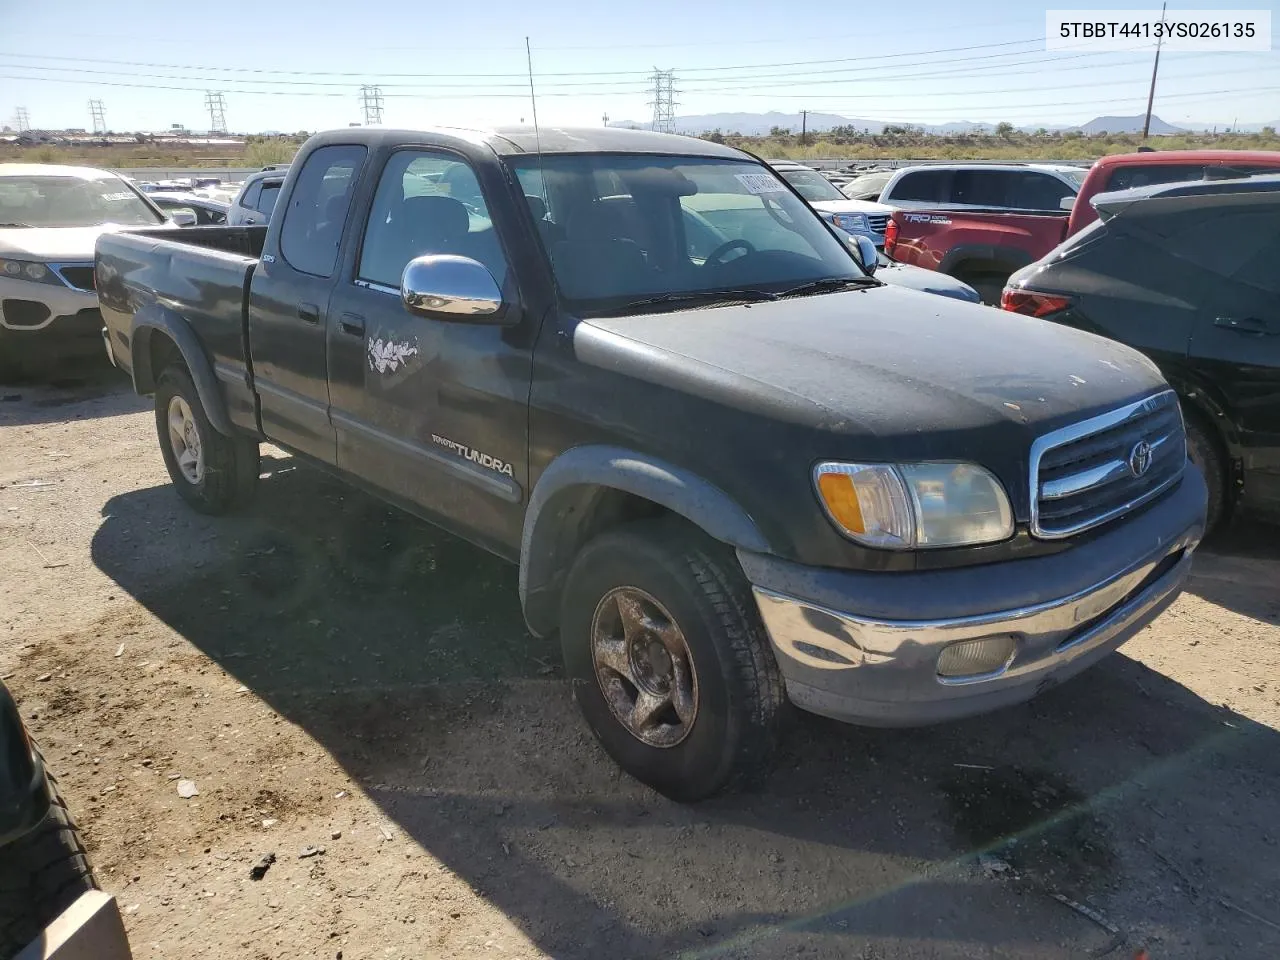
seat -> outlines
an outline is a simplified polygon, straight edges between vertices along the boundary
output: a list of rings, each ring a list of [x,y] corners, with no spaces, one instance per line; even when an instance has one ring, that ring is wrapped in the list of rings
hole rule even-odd
[[[619,218],[613,217],[595,202],[572,212],[565,225],[565,239],[552,245],[551,254],[557,277],[566,295],[575,299],[595,299],[648,292],[653,282],[652,272],[640,247],[633,239],[617,235],[622,232]]]

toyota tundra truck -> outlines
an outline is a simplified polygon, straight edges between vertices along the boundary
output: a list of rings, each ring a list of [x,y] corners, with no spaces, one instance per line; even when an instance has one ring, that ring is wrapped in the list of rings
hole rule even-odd
[[[697,800],[752,777],[766,762],[786,703],[857,724],[914,725],[943,722],[1023,701],[1097,662],[1167,608],[1186,578],[1205,518],[1205,482],[1188,464],[1178,402],[1152,363],[1133,349],[1060,325],[885,285],[782,178],[747,154],[702,140],[611,128],[418,131],[350,128],[311,137],[290,168],[270,225],[108,234],[98,241],[96,272],[111,357],[154,402],[159,447],[176,491],[195,509],[217,514],[246,501],[259,481],[259,444],[268,441],[518,565],[520,601],[531,633],[558,636],[571,689],[591,730],[624,770],[674,799]],[[704,229],[685,231],[688,210]]]
[[[1280,170],[1280,151],[1189,150],[1185,151],[1146,151],[1102,157],[1088,169],[1050,164],[940,164],[902,169],[887,184],[880,200],[896,209],[885,231],[884,252],[903,263],[944,272],[973,286],[987,304],[998,305],[1001,291],[1011,273],[1042,258],[1062,242],[1097,219],[1091,200],[1100,193],[1181,181],[1229,178]]]

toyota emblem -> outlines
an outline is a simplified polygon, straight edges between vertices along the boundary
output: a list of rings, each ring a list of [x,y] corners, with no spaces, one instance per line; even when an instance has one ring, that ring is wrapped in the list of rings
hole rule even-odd
[[[1133,477],[1142,477],[1149,469],[1153,460],[1151,443],[1144,439],[1135,444],[1131,450],[1128,459],[1128,465]]]

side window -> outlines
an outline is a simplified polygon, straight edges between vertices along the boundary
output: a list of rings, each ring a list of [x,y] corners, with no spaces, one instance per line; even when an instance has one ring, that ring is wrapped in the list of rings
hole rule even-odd
[[[1272,213],[1269,217],[1264,214],[1254,222],[1259,231],[1254,234],[1253,250],[1244,252],[1241,263],[1232,276],[1234,280],[1274,295],[1280,294],[1280,214]]]
[[[282,184],[281,182],[264,182],[262,186],[256,209],[269,216],[272,212]]]
[[[1076,196],[1076,190],[1070,185],[1053,175],[1031,171],[1006,174],[1008,186],[1006,202],[1008,206],[1019,209],[1051,211],[1061,209],[1061,200]]]
[[[891,193],[886,193],[883,199],[931,202],[944,202],[949,199],[946,195],[949,172],[942,170],[918,171],[904,175],[893,188]]]
[[[196,210],[197,220],[198,225],[217,225],[224,224],[226,220],[225,214],[215,210],[201,207]]]
[[[285,210],[280,237],[281,254],[294,269],[313,275],[327,277],[333,275],[350,197],[360,168],[367,153],[366,147],[357,145],[335,145],[318,148],[309,155],[299,173]],[[280,188],[280,182],[265,185],[262,192],[263,211],[269,213]]]
[[[953,173],[949,202],[960,204],[996,207],[1008,206],[1007,196],[1011,176],[1017,176],[1004,171],[972,170],[960,170]]]
[[[1222,208],[1217,210],[1198,211],[1192,214],[1182,211],[1142,218],[1144,231],[1168,251],[1188,263],[1193,270],[1206,271],[1221,277],[1232,277],[1253,285],[1268,287],[1253,276],[1256,270],[1269,270],[1276,274],[1273,257],[1275,244],[1269,241],[1279,230],[1276,213],[1263,209],[1258,210]],[[1271,279],[1270,288],[1275,289],[1276,279]]]
[[[262,187],[262,181],[257,181],[248,188],[239,202],[242,207],[250,209],[256,210]]]
[[[486,266],[501,287],[508,269],[476,176],[470,166],[451,154],[405,149],[392,155],[379,180],[366,229],[357,273],[360,279],[398,289],[405,265],[415,257],[431,254],[453,254],[473,258]]]

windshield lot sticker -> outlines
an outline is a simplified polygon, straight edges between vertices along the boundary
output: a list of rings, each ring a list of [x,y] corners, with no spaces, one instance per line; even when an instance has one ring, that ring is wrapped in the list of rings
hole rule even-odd
[[[781,193],[786,192],[786,187],[776,178],[769,174],[752,173],[748,174],[739,174],[735,175],[749,193],[757,195]]]
[[[416,343],[399,342],[378,338],[368,341],[368,359],[370,369],[380,373],[394,372],[407,362],[409,357],[417,355],[419,351]]]

